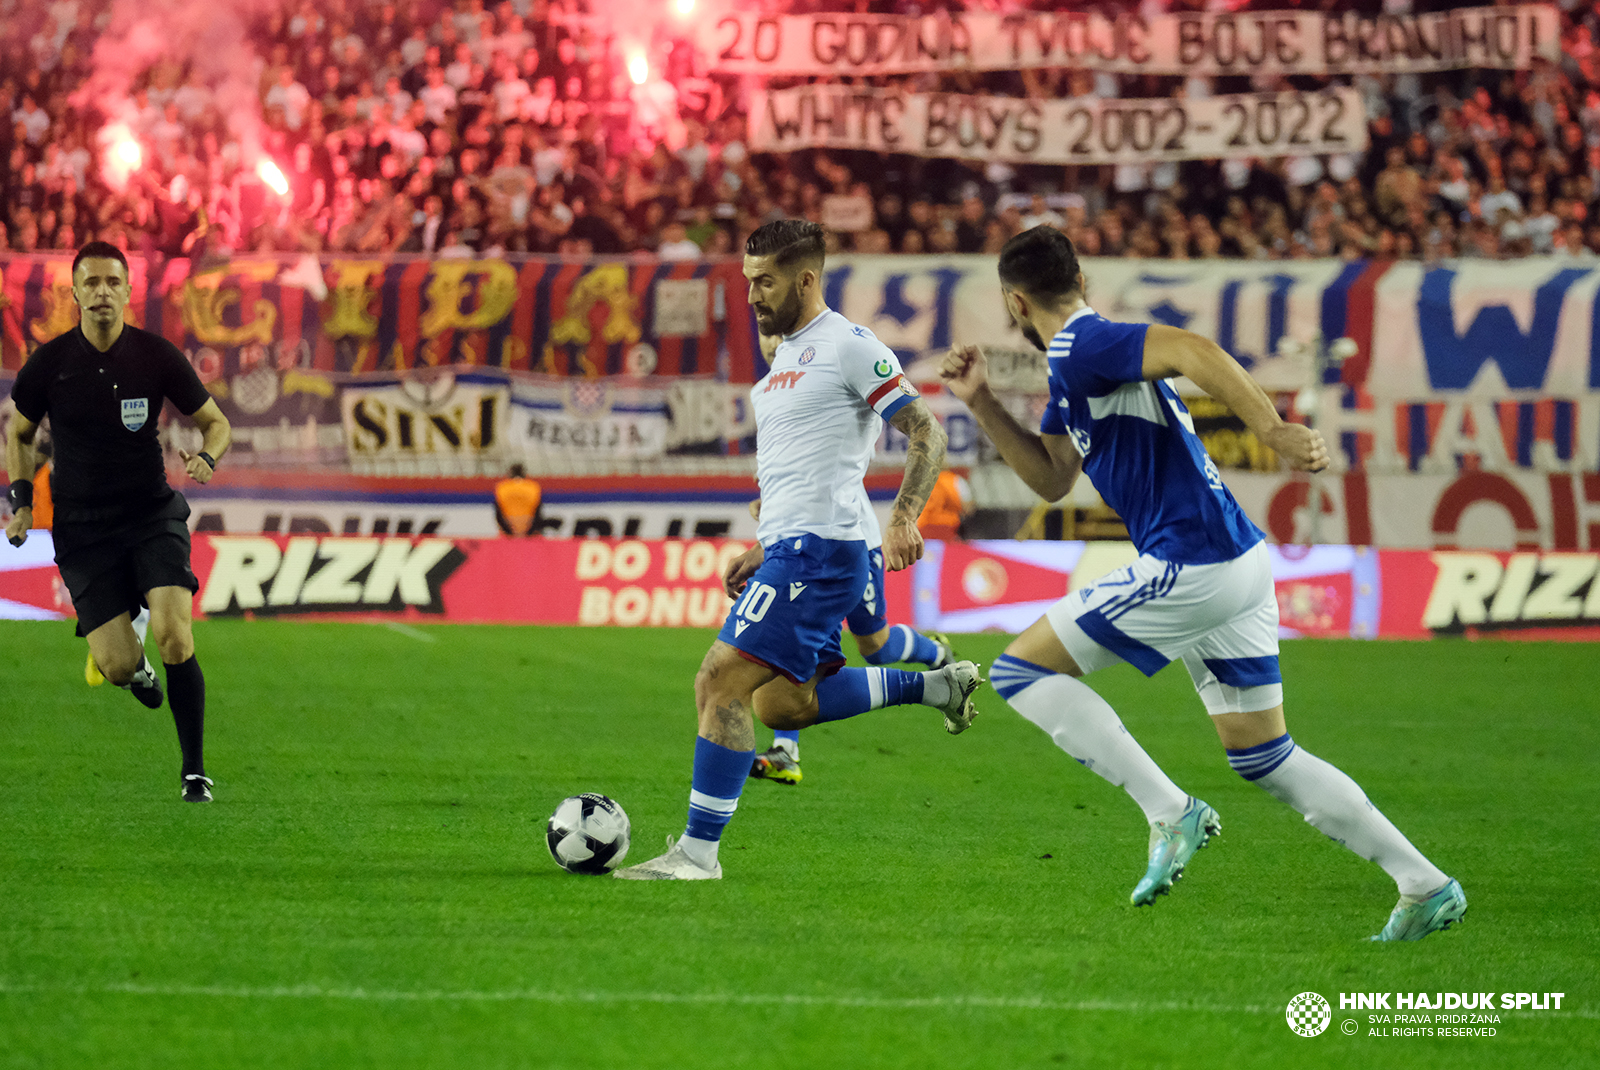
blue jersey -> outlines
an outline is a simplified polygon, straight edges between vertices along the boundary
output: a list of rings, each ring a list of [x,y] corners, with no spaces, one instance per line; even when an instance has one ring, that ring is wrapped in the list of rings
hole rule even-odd
[[[1146,381],[1141,373],[1147,325],[1111,322],[1086,308],[1074,314],[1051,341],[1048,351],[1050,402],[1040,426],[1043,434],[1070,436],[1084,459],[1084,472],[1125,523],[1138,552],[1178,564],[1211,564],[1234,559],[1264,538],[1231,496],[1196,433],[1188,410],[1167,381]]]

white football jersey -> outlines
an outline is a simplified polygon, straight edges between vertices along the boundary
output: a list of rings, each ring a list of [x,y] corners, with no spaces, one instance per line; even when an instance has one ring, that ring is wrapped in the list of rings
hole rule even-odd
[[[864,537],[869,551],[881,548],[883,541],[880,524],[869,494],[863,484],[860,494],[860,503],[863,514],[863,523]]]
[[[869,532],[867,497],[862,484],[880,429],[879,418],[886,419],[919,395],[904,375],[896,355],[867,330],[829,309],[777,345],[770,372],[753,386],[751,394],[757,434],[757,474],[762,505],[757,537],[764,546],[787,536],[808,534],[839,541],[865,540]]]

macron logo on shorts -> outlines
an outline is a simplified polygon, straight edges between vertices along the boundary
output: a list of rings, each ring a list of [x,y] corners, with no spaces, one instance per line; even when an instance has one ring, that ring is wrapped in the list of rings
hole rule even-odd
[[[789,586],[789,596],[791,601],[795,600],[806,588],[807,585],[796,582],[791,582]]]
[[[735,622],[735,628],[736,636],[741,636],[744,630],[746,630],[750,625],[750,621],[740,620]]]

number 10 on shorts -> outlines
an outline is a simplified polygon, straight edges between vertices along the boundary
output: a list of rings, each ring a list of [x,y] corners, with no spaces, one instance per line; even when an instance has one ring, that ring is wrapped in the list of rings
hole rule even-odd
[[[741,634],[750,624],[760,622],[765,616],[777,595],[776,589],[766,583],[752,582],[747,587],[734,609],[736,634]]]

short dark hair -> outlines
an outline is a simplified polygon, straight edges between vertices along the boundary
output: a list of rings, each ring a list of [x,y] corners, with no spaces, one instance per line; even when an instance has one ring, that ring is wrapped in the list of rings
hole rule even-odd
[[[96,240],[87,243],[79,249],[72,264],[72,274],[75,278],[77,268],[82,261],[89,258],[103,258],[116,260],[122,264],[125,274],[129,274],[129,264],[123,251],[108,242]]]
[[[1080,267],[1076,250],[1070,238],[1053,226],[1040,225],[1010,238],[1001,249],[998,268],[1001,281],[1007,287],[1049,302],[1058,303],[1079,292]]]
[[[800,219],[785,219],[768,222],[757,228],[747,239],[745,250],[746,255],[757,257],[773,256],[776,267],[787,268],[799,263],[815,262],[819,269],[825,260],[825,230],[820,224]]]
[[[509,466],[509,476],[512,478],[523,478],[525,475],[525,468],[521,463],[516,463]]]

